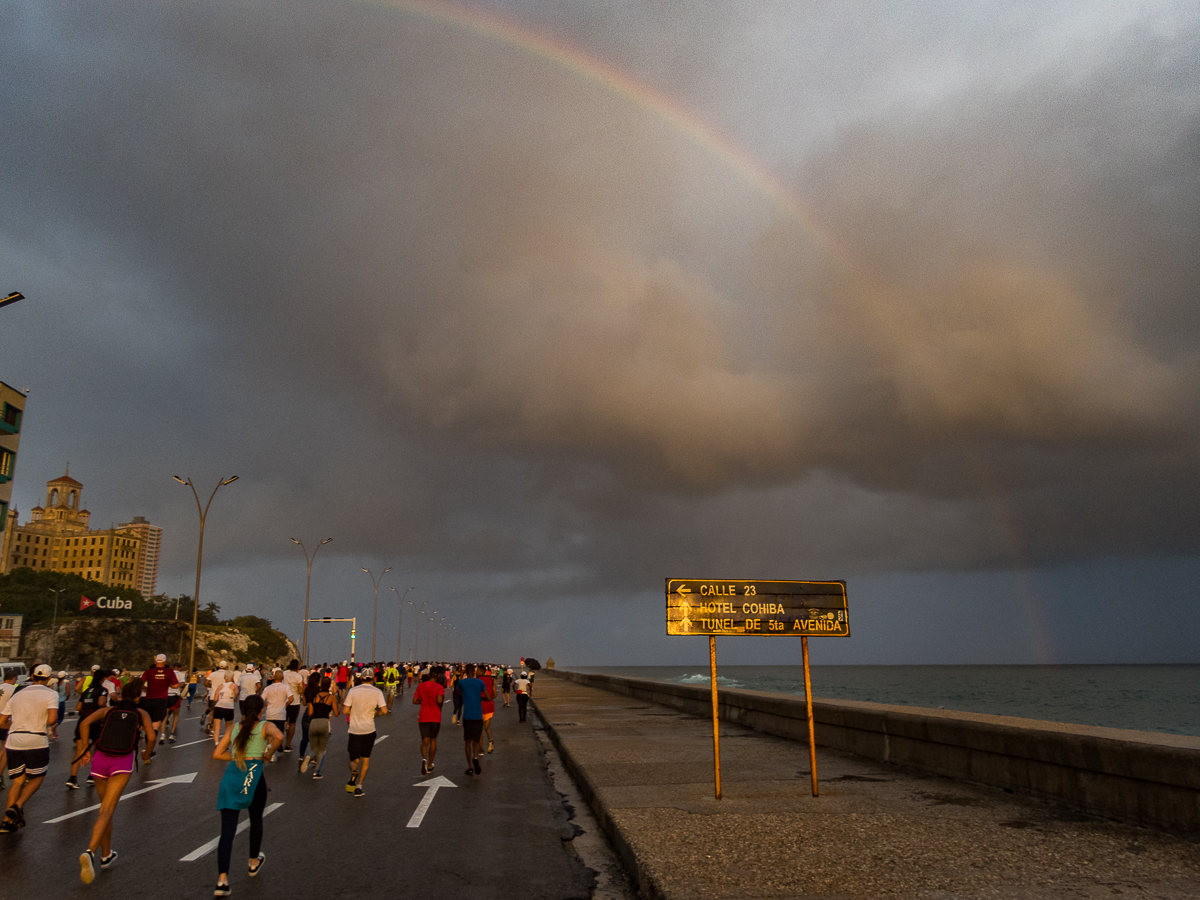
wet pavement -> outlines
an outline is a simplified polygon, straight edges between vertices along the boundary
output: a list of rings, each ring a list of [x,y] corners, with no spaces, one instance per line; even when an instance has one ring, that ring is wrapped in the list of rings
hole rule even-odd
[[[1121,897],[1178,900],[1200,898],[1200,844],[1169,834],[1082,814],[1060,805],[908,770],[818,747],[819,798],[811,795],[808,746],[722,722],[721,726],[722,800],[714,799],[711,720],[556,678],[547,671],[537,679],[534,701],[562,758],[646,899],[699,900],[810,897],[842,900],[888,897],[930,900],[1065,900]]]

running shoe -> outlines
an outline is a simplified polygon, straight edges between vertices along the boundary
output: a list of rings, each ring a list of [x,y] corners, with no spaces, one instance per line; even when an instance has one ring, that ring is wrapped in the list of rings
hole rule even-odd
[[[172,734],[167,738],[168,742],[172,744],[176,742],[176,738],[174,734]]]
[[[470,776],[474,776],[475,772],[474,773],[474,769],[469,767],[465,771],[465,775]]]
[[[265,862],[265,853],[260,852],[255,860],[251,860],[249,864],[249,876],[252,877],[256,876],[261,870]]]
[[[91,884],[95,878],[95,862],[93,853],[89,850],[85,850],[79,857],[80,871],[80,877],[82,882],[86,884]]]
[[[306,754],[302,759],[299,764],[299,769],[301,773],[306,773],[308,769],[311,757]]]
[[[79,785],[77,780],[77,776],[73,775],[68,778],[66,782],[66,786],[70,789],[79,789]]]
[[[321,773],[318,771],[312,775],[312,780],[321,780],[323,777]]]
[[[423,757],[421,764],[421,775],[428,775],[428,765],[427,761]]]
[[[345,788],[348,793],[354,793],[356,786],[356,778],[351,778],[347,783]]]
[[[354,798],[360,798],[365,796],[362,786],[357,786],[354,791]]]
[[[90,786],[94,785],[94,781],[92,777],[89,775],[85,783]]]
[[[282,752],[286,754],[290,754],[292,752],[292,748],[290,746],[288,747],[284,747],[282,751]]]
[[[214,893],[214,897],[226,897],[231,895],[231,887],[229,883],[218,883],[215,888]]]
[[[493,752],[494,744],[493,740],[489,740],[487,749],[487,753],[490,754]]]
[[[100,864],[101,869],[107,869],[116,859],[118,855],[114,849],[107,857],[101,857]]]
[[[474,771],[477,775],[482,773],[482,770],[479,758],[475,757],[473,761]]]

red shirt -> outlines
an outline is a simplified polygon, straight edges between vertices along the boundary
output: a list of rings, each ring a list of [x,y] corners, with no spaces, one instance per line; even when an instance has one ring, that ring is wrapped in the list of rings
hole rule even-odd
[[[349,682],[349,671],[348,667],[342,666],[337,669],[337,681],[341,683]]]
[[[419,701],[419,709],[418,722],[442,722],[442,716],[441,703],[444,699],[444,688],[433,679],[421,683],[415,691],[414,698]]]
[[[178,683],[174,670],[169,666],[158,667],[156,666],[144,671],[142,678],[145,683],[145,696],[149,699],[164,699],[168,697],[168,689]]]
[[[495,691],[494,680],[491,675],[483,675],[479,678],[484,682],[486,689],[486,694],[492,694],[494,698]],[[483,699],[482,704],[482,710],[484,714],[490,713],[494,714],[495,708],[494,700]]]

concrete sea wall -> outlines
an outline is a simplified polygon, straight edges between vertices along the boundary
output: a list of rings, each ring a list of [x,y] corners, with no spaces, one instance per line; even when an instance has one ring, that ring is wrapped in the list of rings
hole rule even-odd
[[[938,775],[1004,788],[1019,793],[1053,799],[1096,814],[1185,833],[1200,834],[1200,738],[1054,723],[1018,718],[851,701],[813,700],[816,744]],[[803,697],[736,689],[718,689],[719,717],[756,730],[807,744],[807,713]],[[707,686],[669,684],[642,679],[559,671],[547,674],[706,717],[711,716],[711,693]]]

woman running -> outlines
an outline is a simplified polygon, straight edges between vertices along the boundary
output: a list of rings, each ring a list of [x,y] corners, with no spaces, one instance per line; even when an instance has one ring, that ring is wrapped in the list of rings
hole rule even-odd
[[[92,713],[79,727],[80,736],[86,748],[78,761],[85,765],[92,756],[91,777],[102,801],[88,847],[80,856],[81,880],[86,884],[92,883],[96,873],[96,852],[101,851],[100,869],[107,869],[118,856],[111,848],[112,816],[133,771],[141,731],[146,735],[147,744],[142,754],[143,762],[149,763],[155,740],[155,732],[149,714],[137,704],[145,687],[141,678],[135,678],[122,688],[120,701]],[[98,730],[94,758],[87,740],[93,728]]]
[[[223,897],[231,894],[228,877],[234,839],[241,809],[249,809],[250,850],[249,876],[257,875],[265,861],[265,854],[261,852],[263,832],[263,813],[268,799],[263,763],[269,761],[283,741],[283,735],[276,726],[261,719],[265,703],[260,695],[254,694],[246,698],[243,705],[243,719],[236,725],[231,727],[214,751],[214,759],[230,762],[219,787],[218,807],[221,817],[221,833],[218,845],[218,881],[213,896]]]
[[[331,692],[332,682],[328,677],[322,679],[319,692],[307,703],[307,713],[310,719],[308,733],[312,748],[312,759],[315,770],[312,778],[319,781],[322,777],[321,769],[330,734],[331,716],[341,715],[336,694]]]
[[[311,716],[308,710],[308,706],[320,691],[321,676],[319,671],[313,671],[308,678],[302,694],[302,703],[304,704],[301,716],[301,740],[298,753],[299,757],[299,772],[306,773],[310,758],[305,754],[310,742],[310,728]]]
[[[221,740],[222,722],[229,722],[229,728],[233,727],[234,710],[239,692],[238,686],[234,679],[234,671],[225,671],[225,682],[218,688],[216,703],[213,710],[214,742],[220,744]]]

